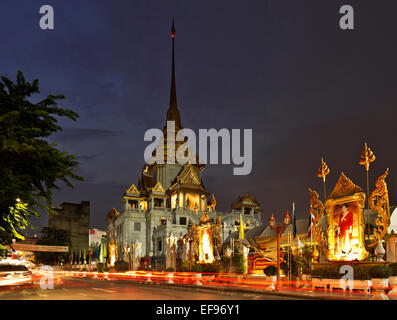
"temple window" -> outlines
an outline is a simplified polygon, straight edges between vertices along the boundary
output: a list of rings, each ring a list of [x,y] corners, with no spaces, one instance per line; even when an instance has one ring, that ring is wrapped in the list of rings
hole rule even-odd
[[[160,226],[166,225],[167,223],[165,222],[167,222],[166,218],[160,218]]]
[[[154,201],[154,207],[162,207],[163,201],[164,200],[160,199],[155,198]]]
[[[131,209],[136,209],[138,208],[138,204],[136,200],[128,200],[128,208]]]
[[[199,206],[199,203],[200,199],[199,195],[195,194],[188,193],[187,195],[186,193],[186,204],[185,202],[186,207],[193,211],[198,210]]]
[[[251,208],[244,208],[244,214],[247,215],[251,214]]]
[[[180,225],[187,225],[187,221],[186,217],[180,217]]]
[[[176,204],[178,195],[179,194],[175,193],[173,195],[172,193],[171,200],[171,207],[172,209],[176,207],[177,206],[177,202]]]

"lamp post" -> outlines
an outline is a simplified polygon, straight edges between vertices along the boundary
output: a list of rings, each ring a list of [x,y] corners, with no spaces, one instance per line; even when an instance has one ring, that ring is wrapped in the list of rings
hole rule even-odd
[[[284,217],[283,221],[283,225],[277,224],[276,226],[276,222],[273,213],[269,221],[270,228],[277,233],[277,287],[280,281],[280,247],[281,233],[286,229],[289,224],[290,218],[287,211]]]

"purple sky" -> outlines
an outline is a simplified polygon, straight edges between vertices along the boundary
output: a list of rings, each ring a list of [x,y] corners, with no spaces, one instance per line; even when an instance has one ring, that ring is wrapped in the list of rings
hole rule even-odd
[[[227,211],[239,194],[249,191],[260,202],[266,220],[273,211],[279,218],[295,201],[298,218],[307,217],[309,204],[308,186],[322,194],[322,181],[315,176],[322,156],[331,170],[327,184],[328,191],[332,189],[342,171],[356,183],[365,188],[365,170],[358,162],[365,140],[378,157],[370,170],[371,190],[376,179],[388,166],[391,170],[388,179],[391,203],[396,204],[397,185],[394,172],[397,168],[397,151],[395,147],[397,48],[395,37],[397,3],[392,1],[347,1],[355,8],[355,31],[342,31],[339,27],[339,8],[346,2],[336,1],[222,1],[119,1],[68,1],[2,0],[0,13],[1,39],[0,61],[1,74],[15,80],[16,70],[22,70],[28,80],[40,79],[41,94],[64,94],[68,98],[60,105],[74,110],[81,116],[77,122],[62,120],[63,132],[53,137],[62,150],[76,154],[80,163],[79,171],[87,180],[76,183],[74,189],[63,188],[55,197],[55,203],[91,201],[91,227],[105,228],[105,215],[113,207],[119,209],[122,194],[137,178],[143,165],[144,133],[148,128],[163,128],[169,99],[171,56],[170,30],[172,17],[176,19],[176,73],[178,104],[183,126],[196,131],[201,128],[253,128],[253,170],[249,176],[232,176],[232,166],[208,165],[203,176],[205,187],[216,195],[219,210]],[[39,7],[44,4],[54,5],[55,13],[55,31],[42,31],[39,27]],[[47,225],[47,215],[43,214],[42,218],[32,221],[39,226]]]

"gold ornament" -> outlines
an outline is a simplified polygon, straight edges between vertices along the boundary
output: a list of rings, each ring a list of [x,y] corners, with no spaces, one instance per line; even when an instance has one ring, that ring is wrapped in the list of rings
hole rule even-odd
[[[371,162],[375,161],[375,156],[373,152],[372,152],[370,148],[368,148],[367,143],[365,143],[365,147],[360,157],[359,164],[361,165],[365,165],[366,171],[369,171],[369,167]]]
[[[314,216],[313,227],[312,233],[315,240],[320,246],[325,248],[326,246],[325,241],[324,234],[322,230],[322,226],[320,223],[320,219],[323,217],[324,213],[324,204],[319,200],[319,196],[317,192],[312,190],[309,187],[309,192],[311,196],[310,199],[310,213]]]
[[[375,221],[376,226],[374,230],[374,235],[372,243],[367,246],[372,247],[377,245],[379,240],[382,240],[387,231],[388,227],[390,224],[390,219],[389,202],[387,185],[384,179],[388,176],[389,169],[387,169],[384,174],[380,176],[377,180],[375,184],[376,188],[372,193],[369,198],[369,204],[370,208],[378,213],[378,215]]]
[[[330,172],[330,170],[327,165],[322,158],[321,160],[321,164],[319,168],[318,169],[317,175],[320,179],[321,177],[324,183],[326,179],[326,177]]]

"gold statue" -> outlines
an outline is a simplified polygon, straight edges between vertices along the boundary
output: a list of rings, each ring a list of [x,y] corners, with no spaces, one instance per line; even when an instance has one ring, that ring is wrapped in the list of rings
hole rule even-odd
[[[385,181],[389,171],[389,169],[387,169],[384,174],[379,177],[375,183],[376,187],[369,198],[369,204],[370,208],[378,213],[378,215],[375,221],[376,226],[374,230],[374,235],[372,243],[367,246],[372,247],[377,245],[379,240],[382,240],[387,231],[387,229],[390,224],[390,219],[389,202],[387,185]],[[367,223],[370,223],[369,219]]]
[[[212,196],[210,205],[208,206],[208,210],[210,211],[214,211],[216,206],[216,200],[214,194]]]
[[[324,214],[324,204],[319,200],[319,196],[317,192],[312,190],[309,187],[310,199],[310,209],[311,215],[315,216],[314,217],[313,226],[313,235],[315,240],[321,247],[325,247],[325,240],[324,235],[320,221]]]
[[[221,251],[222,244],[221,235],[222,226],[221,223],[221,216],[219,215],[216,222],[214,236],[214,248],[216,253],[216,257],[218,257]]]

